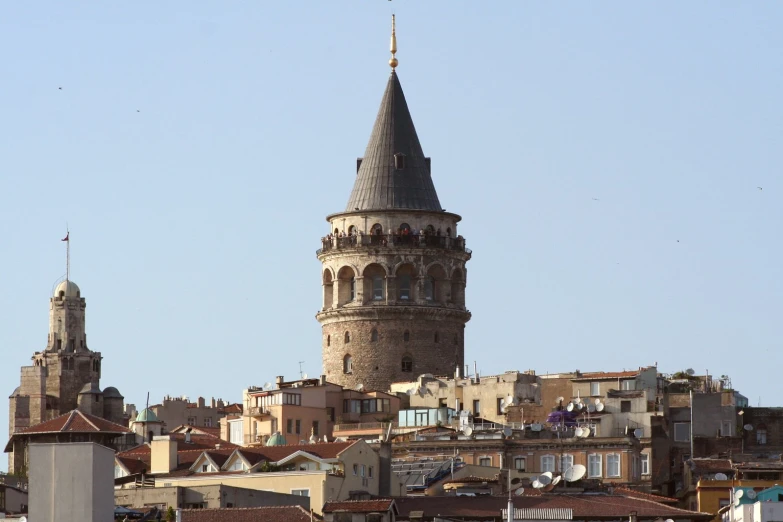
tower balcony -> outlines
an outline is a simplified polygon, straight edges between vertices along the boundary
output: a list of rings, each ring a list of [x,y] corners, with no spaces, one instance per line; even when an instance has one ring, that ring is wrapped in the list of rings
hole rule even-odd
[[[339,237],[330,237],[322,238],[322,248],[315,253],[319,256],[324,253],[339,250],[370,248],[400,248],[423,249],[435,249],[462,252],[469,255],[473,252],[465,246],[465,239],[461,236],[456,237],[431,235],[397,234],[373,234],[371,235],[355,235]]]

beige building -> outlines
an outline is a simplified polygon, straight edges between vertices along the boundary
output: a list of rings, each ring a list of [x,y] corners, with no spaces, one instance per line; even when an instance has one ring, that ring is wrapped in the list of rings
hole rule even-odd
[[[357,435],[357,429],[362,428],[362,435],[379,437],[383,432],[383,428],[395,419],[399,410],[400,401],[398,397],[383,392],[350,390],[326,381],[326,377],[322,376],[318,379],[305,379],[286,382],[281,375],[276,380],[274,387],[250,388],[243,391],[244,417],[226,419],[228,440],[235,444],[247,446],[265,444],[274,434],[279,433],[288,444],[295,444],[312,440],[320,440]]]
[[[218,434],[219,420],[231,413],[242,413],[241,405],[227,404],[221,399],[212,398],[208,403],[203,397],[199,397],[195,402],[190,402],[186,396],[179,397],[165,396],[161,404],[150,405],[149,409],[154,413],[156,418],[161,422],[164,432],[171,431],[178,426],[185,425],[203,428],[214,428]]]
[[[114,502],[112,472],[115,454],[113,450],[93,443],[51,443],[30,445],[30,502],[29,517],[33,521],[82,522],[105,522],[113,519],[114,511]]]
[[[191,449],[189,444],[171,436],[163,436],[154,438],[152,443],[118,454],[115,464],[118,490],[148,486],[159,488],[176,487],[189,488],[219,484],[234,487],[310,497],[310,506],[318,513],[326,500],[346,500],[356,493],[375,495],[399,495],[399,482],[392,482],[389,465],[384,467],[379,453],[363,441],[239,448],[229,443],[218,442],[212,449],[203,449],[206,441],[202,437],[195,445],[201,449]]]
[[[213,484],[204,486],[184,487],[155,487],[125,488],[115,490],[115,505],[133,509],[147,509],[155,507],[165,512],[169,506],[179,509],[205,509],[258,507],[267,506],[300,506],[309,511],[310,498],[300,495],[286,494],[235,487],[222,484]]]

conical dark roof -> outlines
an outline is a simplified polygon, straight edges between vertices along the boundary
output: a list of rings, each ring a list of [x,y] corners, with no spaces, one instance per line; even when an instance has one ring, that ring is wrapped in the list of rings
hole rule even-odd
[[[430,173],[429,158],[425,158],[397,75],[393,70],[386,87],[380,107],[364,157],[361,162],[353,189],[346,208],[348,212],[356,210],[412,209],[435,211],[442,210]],[[394,157],[402,154],[401,158]]]

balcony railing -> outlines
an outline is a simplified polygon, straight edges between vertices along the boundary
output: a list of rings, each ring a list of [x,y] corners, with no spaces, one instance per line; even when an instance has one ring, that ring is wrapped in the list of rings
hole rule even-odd
[[[257,407],[252,407],[248,408],[247,413],[248,416],[256,416],[269,415],[270,411],[266,408],[265,407],[261,407],[255,406]]]
[[[333,433],[349,431],[357,431],[380,430],[387,430],[390,423],[378,422],[372,422],[368,423],[350,423],[334,424]],[[391,423],[394,430],[397,426],[397,423]]]
[[[322,248],[318,250],[317,254],[333,250],[369,247],[393,247],[416,248],[432,248],[471,253],[470,249],[466,248],[464,238],[460,236],[456,237],[432,235],[411,235],[384,234],[374,235],[358,235],[338,237],[328,237],[322,238]]]

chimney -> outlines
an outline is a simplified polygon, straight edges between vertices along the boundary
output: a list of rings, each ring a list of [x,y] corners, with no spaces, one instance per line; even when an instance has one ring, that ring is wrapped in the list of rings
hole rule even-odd
[[[177,451],[177,442],[169,435],[154,436],[151,445],[151,469],[150,473],[169,473],[177,467],[178,460]]]
[[[629,522],[638,522],[638,520],[637,511],[631,511],[629,517]]]
[[[198,407],[200,408],[204,408],[205,406],[205,399],[202,397],[198,397],[197,402]]]
[[[327,382],[326,377],[327,376],[323,374],[321,375],[320,376],[320,384],[321,386],[325,386]]]
[[[222,449],[221,448],[221,444],[220,443],[216,443],[215,445],[215,449],[218,450]]]
[[[276,383],[278,386],[284,382],[284,376],[277,376],[276,379]]]
[[[214,397],[212,397],[211,400],[211,408],[213,408],[213,409],[217,407],[217,405],[216,401]]]

